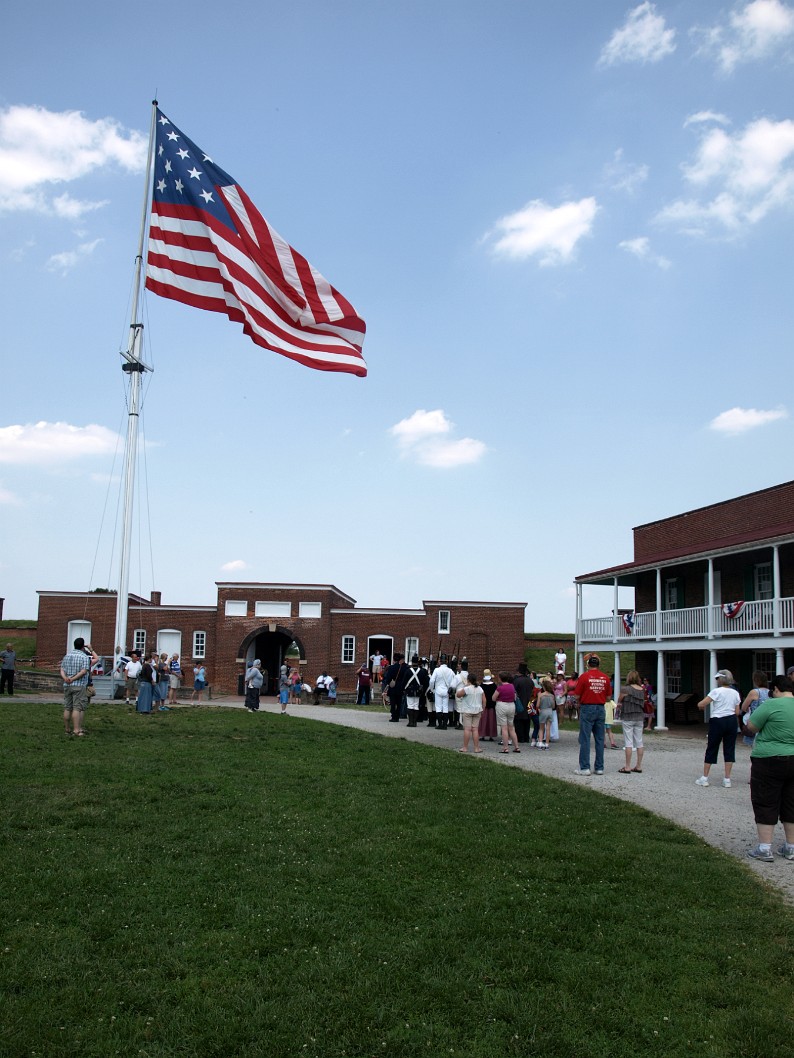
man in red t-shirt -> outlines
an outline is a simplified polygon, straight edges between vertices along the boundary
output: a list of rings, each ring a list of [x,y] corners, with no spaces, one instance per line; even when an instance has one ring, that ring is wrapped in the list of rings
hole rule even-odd
[[[579,767],[575,774],[582,775],[590,775],[590,739],[592,734],[595,742],[595,775],[602,775],[604,771],[605,703],[612,695],[612,686],[609,677],[600,670],[600,658],[595,654],[591,654],[587,660],[588,670],[580,676],[573,693],[579,702]]]

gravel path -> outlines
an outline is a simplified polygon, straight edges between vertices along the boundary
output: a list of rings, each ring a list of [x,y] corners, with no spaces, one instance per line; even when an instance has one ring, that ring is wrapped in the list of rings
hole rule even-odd
[[[722,788],[722,763],[713,767],[709,788],[696,787],[695,781],[701,774],[706,735],[705,728],[683,734],[655,733],[647,735],[642,774],[620,775],[617,770],[624,764],[624,751],[605,749],[605,775],[581,777],[572,774],[578,766],[578,737],[575,731],[562,731],[560,741],[546,752],[521,745],[522,753],[499,756],[497,743],[482,743],[483,753],[479,758],[470,753],[473,765],[486,760],[502,765],[540,773],[638,804],[692,831],[708,843],[732,855],[783,894],[788,903],[794,905],[794,863],[776,856],[774,864],[750,860],[745,854],[757,841],[749,791],[749,748],[738,744],[731,789]],[[462,731],[439,731],[424,724],[409,730],[406,721],[390,724],[388,714],[344,708],[305,705],[289,707],[289,714],[318,721],[337,724],[385,736],[457,751],[462,745]],[[278,714],[279,706],[270,699],[263,701],[263,711]],[[775,846],[783,841],[782,826],[775,830]],[[217,704],[240,707],[240,701],[227,700]],[[266,722],[289,722],[289,716],[280,718]],[[619,731],[615,741],[622,747]]]

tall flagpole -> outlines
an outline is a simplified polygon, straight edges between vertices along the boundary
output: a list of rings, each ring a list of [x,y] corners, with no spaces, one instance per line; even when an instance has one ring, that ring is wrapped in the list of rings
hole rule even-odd
[[[153,370],[140,359],[143,324],[138,319],[147,223],[150,207],[150,186],[156,118],[157,100],[152,100],[152,107],[144,195],[134,279],[130,329],[127,351],[122,351],[122,371],[129,375],[130,385],[124,469],[124,497],[122,539],[116,614],[115,643],[122,653],[127,649],[129,573],[129,564],[135,492],[135,477],[137,462],[139,416],[141,383],[144,372]]]

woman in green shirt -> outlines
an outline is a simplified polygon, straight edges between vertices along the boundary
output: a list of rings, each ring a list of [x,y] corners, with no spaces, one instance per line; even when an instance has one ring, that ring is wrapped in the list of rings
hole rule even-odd
[[[778,820],[783,824],[786,841],[775,851],[785,859],[794,861],[794,684],[789,677],[780,675],[773,679],[770,690],[770,697],[753,712],[748,725],[749,729],[757,734],[751,756],[751,796],[758,835],[759,844],[748,852],[749,857],[766,862],[773,862],[772,845],[774,828]]]

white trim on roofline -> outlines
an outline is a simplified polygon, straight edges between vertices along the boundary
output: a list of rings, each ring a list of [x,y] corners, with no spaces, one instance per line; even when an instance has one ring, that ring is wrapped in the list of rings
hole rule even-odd
[[[458,608],[462,607],[491,608],[525,608],[528,604],[525,602],[492,602],[470,601],[424,601],[424,606],[426,607]]]
[[[705,561],[711,558],[735,555],[794,542],[794,533],[745,542],[741,544],[683,554],[667,559],[637,563],[629,562],[617,566],[607,567],[603,570],[577,576],[573,583],[588,584],[598,586],[610,586],[614,577],[652,571],[658,568],[664,570],[698,561]]]

